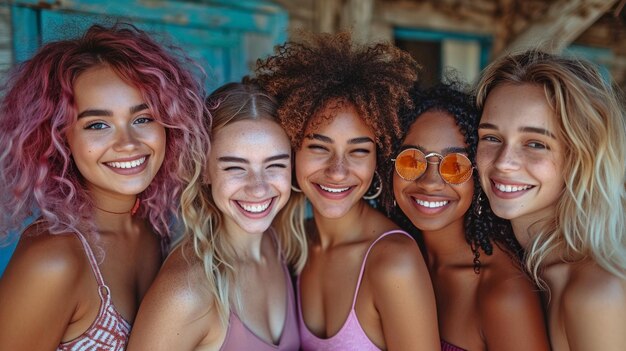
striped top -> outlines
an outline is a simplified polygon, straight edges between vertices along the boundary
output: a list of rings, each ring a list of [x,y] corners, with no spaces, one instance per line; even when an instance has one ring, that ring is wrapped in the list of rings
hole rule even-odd
[[[91,326],[82,334],[78,337],[70,341],[62,343],[57,347],[57,351],[89,351],[93,350],[114,351],[121,351],[125,350],[129,337],[131,326],[121,315],[115,308],[112,302],[109,288],[104,282],[100,271],[91,248],[82,234],[76,232],[77,237],[79,238],[84,248],[98,285],[98,290],[101,301],[99,312]]]

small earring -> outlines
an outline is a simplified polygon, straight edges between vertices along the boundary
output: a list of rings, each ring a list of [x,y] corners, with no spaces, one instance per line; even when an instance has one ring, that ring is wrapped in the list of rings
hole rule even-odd
[[[297,187],[298,186],[292,184],[291,186],[291,190],[295,192],[300,193],[303,191]]]
[[[374,179],[373,179],[369,189],[363,197],[363,199],[368,200],[372,200],[377,198],[382,193],[383,187],[382,183],[382,179],[377,171],[375,171],[374,175]],[[371,192],[375,192],[373,194],[369,195],[367,195]]]

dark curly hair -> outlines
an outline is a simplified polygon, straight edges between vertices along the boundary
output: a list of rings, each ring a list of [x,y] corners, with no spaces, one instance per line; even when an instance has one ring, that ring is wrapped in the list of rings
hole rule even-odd
[[[456,81],[452,81],[448,83],[441,83],[423,91],[417,83],[411,93],[414,104],[413,108],[406,109],[400,112],[401,127],[404,135],[394,143],[394,148],[398,153],[405,136],[412,124],[424,113],[430,111],[437,111],[446,113],[453,117],[468,146],[467,150],[469,158],[475,164],[478,136],[477,129],[480,115],[473,102],[473,97],[463,92],[462,84]],[[492,211],[487,198],[482,192],[478,175],[476,169],[473,174],[474,192],[471,205],[465,216],[465,237],[475,256],[475,270],[480,269],[478,258],[480,254],[478,248],[490,256],[493,249],[492,242],[501,243],[505,249],[519,259],[521,252],[521,247],[515,238],[509,221],[496,216]],[[394,207],[392,215],[396,222],[415,235],[419,235],[420,231],[416,228],[400,209]]]
[[[375,134],[377,149],[377,169],[383,184],[391,184],[391,178],[384,179],[392,165],[388,160],[392,152],[392,142],[401,136],[400,122],[397,111],[404,106],[409,106],[411,102],[409,91],[416,79],[419,66],[409,54],[389,44],[380,43],[367,46],[359,46],[352,42],[350,33],[346,32],[335,34],[300,32],[300,41],[290,41],[276,48],[276,54],[264,60],[257,60],[257,78],[260,85],[271,94],[276,96],[280,104],[278,112],[279,121],[286,131],[295,150],[300,148],[307,128],[316,128],[323,123],[334,118],[334,114],[320,115],[321,111],[328,107],[339,107],[347,103],[353,105],[360,117]],[[392,192],[385,188],[379,202],[389,209],[392,199]]]

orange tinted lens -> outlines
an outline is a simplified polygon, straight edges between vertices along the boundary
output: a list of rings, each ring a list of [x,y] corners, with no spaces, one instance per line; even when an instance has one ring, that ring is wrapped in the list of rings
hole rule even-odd
[[[424,155],[421,151],[413,149],[409,149],[401,152],[396,159],[395,163],[395,167],[396,171],[403,179],[408,180],[414,180],[423,174],[426,168],[426,161]]]
[[[456,153],[446,155],[441,161],[440,166],[440,173],[442,178],[447,182],[451,184],[459,184],[463,183],[468,180],[471,176],[472,172],[472,166],[470,160],[466,156]]]

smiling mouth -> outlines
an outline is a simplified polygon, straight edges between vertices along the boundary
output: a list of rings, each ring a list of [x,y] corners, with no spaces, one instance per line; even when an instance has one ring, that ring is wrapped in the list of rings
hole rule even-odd
[[[272,198],[260,203],[245,203],[238,201],[236,201],[239,206],[244,210],[247,212],[252,213],[254,214],[263,212],[267,210],[271,204],[273,199],[274,198]]]
[[[113,168],[122,169],[127,169],[134,168],[140,166],[146,161],[147,158],[148,157],[144,156],[140,158],[132,161],[120,162],[106,162],[106,165]]]
[[[349,190],[350,188],[351,187],[335,188],[329,187],[318,184],[319,187],[323,190],[327,192],[336,194],[345,192]]]
[[[414,198],[414,200],[418,205],[429,208],[439,208],[445,206],[450,202],[448,201],[425,201]]]
[[[527,190],[534,187],[535,186],[529,185],[509,185],[501,184],[494,182],[494,184],[495,188],[502,192],[509,193],[517,192]]]

